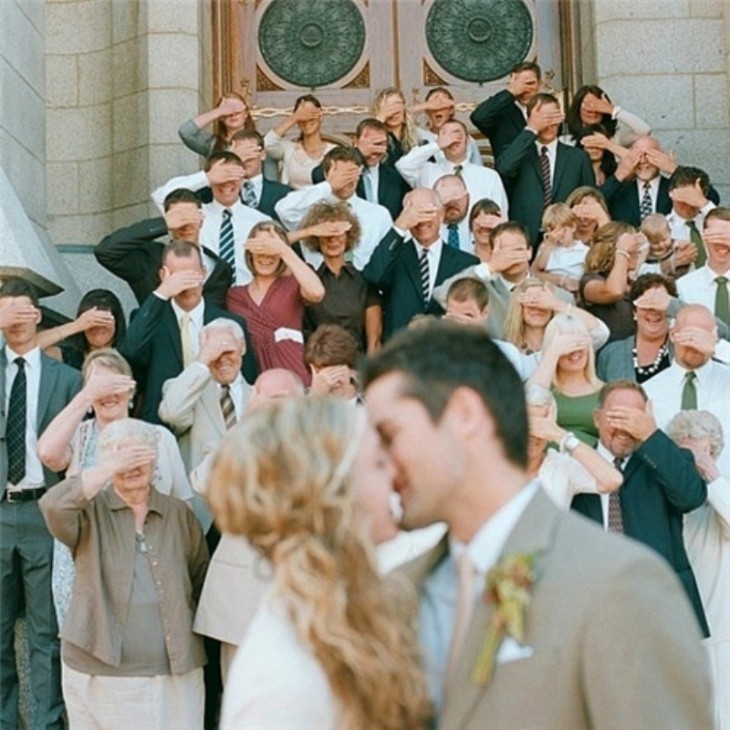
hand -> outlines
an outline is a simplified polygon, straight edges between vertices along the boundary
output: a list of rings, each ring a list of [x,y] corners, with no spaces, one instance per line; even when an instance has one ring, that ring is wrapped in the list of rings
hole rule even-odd
[[[452,146],[461,144],[463,141],[463,130],[455,125],[452,125],[447,128],[442,128],[438,134],[438,145],[441,150],[444,150]]]
[[[548,288],[541,286],[530,286],[525,291],[518,295],[518,301],[524,307],[530,307],[557,312],[562,308],[563,304]]]
[[[334,192],[357,184],[361,174],[361,168],[349,162],[335,161],[330,168],[325,178]]]
[[[266,235],[263,233],[253,238],[248,239],[245,244],[245,250],[254,255],[259,255],[277,257],[281,257],[285,255],[290,248],[280,237],[274,234]]]
[[[197,357],[197,361],[207,366],[214,362],[224,353],[237,349],[237,344],[231,337],[229,332],[221,330],[206,330],[204,329],[201,334],[200,343],[200,349]]]
[[[156,448],[137,443],[122,443],[116,447],[104,452],[99,461],[99,467],[104,468],[109,478],[147,465],[156,461],[157,455]]]
[[[680,444],[685,448],[689,449],[693,455],[696,467],[702,478],[708,483],[713,481],[719,477],[720,473],[715,461],[712,457],[709,448],[709,442],[703,439],[704,444],[697,441],[693,443]]]
[[[36,308],[22,298],[7,297],[0,299],[0,330],[8,329],[16,325],[32,323],[39,323],[41,315],[40,310]]]
[[[591,94],[586,95],[582,103],[586,111],[612,115],[614,110],[614,105],[608,100],[605,93],[599,98]]]
[[[168,300],[187,290],[201,286],[204,280],[203,274],[198,272],[185,270],[172,273],[165,267],[162,268],[162,281],[156,290],[161,297]]]
[[[80,333],[96,327],[107,327],[116,323],[113,315],[110,311],[100,310],[94,307],[83,312],[74,322]]]
[[[490,271],[494,273],[500,273],[505,271],[518,264],[528,264],[530,260],[530,251],[526,249],[507,249],[499,247],[497,249],[493,249],[489,264]]]
[[[642,234],[634,234],[626,232],[620,235],[616,243],[616,251],[623,251],[631,255],[633,255],[637,253],[643,242],[644,238]]]
[[[635,300],[634,305],[635,309],[645,309],[666,312],[671,301],[671,296],[663,286],[658,286],[646,290],[640,297]]]
[[[572,277],[566,276],[562,276],[560,283],[560,288],[572,293],[578,292],[579,288],[579,280]]]
[[[641,159],[642,153],[638,150],[631,149],[624,155],[620,159],[614,175],[621,183],[632,179],[635,175],[636,168]]]
[[[245,173],[244,169],[239,165],[227,162],[223,160],[219,160],[214,163],[206,174],[208,181],[211,186],[224,184],[232,181],[239,182],[243,180]]]
[[[189,226],[201,226],[205,215],[201,209],[192,210],[192,206],[184,205],[177,205],[170,208],[164,215],[165,222],[169,233],[171,234],[172,238],[176,238],[175,233]]]
[[[566,434],[565,430],[560,427],[553,418],[543,416],[529,415],[529,435],[545,441],[559,443]]]
[[[352,227],[351,223],[344,221],[325,221],[311,226],[306,229],[307,237],[322,238],[327,238],[339,236],[348,232]]]
[[[346,365],[324,367],[317,371],[313,371],[310,392],[315,395],[326,395],[338,392],[342,392],[350,382],[351,377],[350,370]]]
[[[528,92],[537,92],[540,87],[540,82],[535,77],[534,73],[529,72],[517,72],[511,74],[507,87],[508,92],[518,99]]]
[[[292,113],[292,120],[299,124],[321,119],[323,113],[321,109],[309,103],[303,103]]]
[[[724,230],[724,226],[722,230],[714,229],[713,230],[705,229],[702,234],[703,240],[706,244],[723,246],[730,248],[730,233]]]
[[[548,104],[538,103],[532,110],[527,121],[527,125],[538,134],[553,125],[562,123],[564,119],[564,113],[554,104]]]
[[[575,216],[582,219],[594,220],[599,227],[610,220],[607,213],[596,199],[592,197],[586,197],[579,203],[572,207],[572,211]]]
[[[396,94],[392,94],[384,99],[377,117],[383,121],[393,120],[398,117],[404,117],[405,111],[405,104],[401,98]]]
[[[244,163],[255,160],[260,160],[262,155],[263,150],[255,139],[244,139],[240,140],[234,141],[232,145],[232,150]]]
[[[240,99],[233,97],[224,97],[219,105],[216,109],[220,117],[239,113],[245,111],[246,107]]]
[[[589,334],[573,333],[562,333],[555,336],[548,347],[549,352],[558,358],[568,354],[589,348],[592,348],[592,341]]]
[[[425,223],[429,222],[439,215],[439,210],[437,206],[431,205],[426,205],[416,206],[409,203],[403,210],[394,223],[395,227],[401,230],[411,230],[421,223]]]
[[[684,203],[689,206],[701,209],[707,205],[708,201],[701,187],[699,179],[691,186],[688,185],[677,188],[669,192],[669,197],[675,202]]]
[[[718,338],[716,328],[710,331],[704,329],[693,327],[686,327],[679,331],[673,331],[672,340],[674,345],[685,346],[707,355],[711,356],[714,354]]]
[[[589,147],[605,150],[610,148],[610,142],[604,134],[597,132],[581,138],[581,144],[584,148]]]
[[[375,143],[366,138],[360,138],[355,145],[362,155],[365,160],[366,160],[377,155],[380,160],[386,156],[388,148],[387,145],[387,139],[380,144]]]
[[[133,378],[129,376],[121,374],[113,374],[107,371],[101,371],[93,367],[83,390],[84,395],[90,407],[96,401],[110,396],[132,394],[136,384]]]
[[[677,167],[676,157],[674,152],[667,153],[660,149],[652,149],[647,150],[644,154],[647,161],[652,165],[656,167],[661,171],[669,175],[673,173]]]
[[[680,267],[687,266],[693,263],[697,258],[699,253],[695,244],[688,240],[676,241],[674,255],[674,264],[675,268]]]
[[[642,442],[646,441],[657,429],[650,402],[647,403],[644,409],[640,409],[624,407],[616,407],[608,411],[606,415],[609,425],[625,432],[634,438]]]

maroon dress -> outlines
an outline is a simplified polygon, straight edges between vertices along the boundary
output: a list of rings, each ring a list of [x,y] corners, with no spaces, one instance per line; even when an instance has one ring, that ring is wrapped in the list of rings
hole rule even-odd
[[[230,312],[243,317],[246,321],[251,343],[260,371],[276,368],[283,368],[295,372],[302,380],[306,387],[310,385],[311,378],[303,360],[304,347],[302,342],[291,338],[285,330],[297,332],[301,341],[304,301],[301,296],[299,284],[294,276],[287,275],[277,278],[269,288],[260,304],[256,304],[249,293],[249,285],[230,287],[226,297],[226,307]]]

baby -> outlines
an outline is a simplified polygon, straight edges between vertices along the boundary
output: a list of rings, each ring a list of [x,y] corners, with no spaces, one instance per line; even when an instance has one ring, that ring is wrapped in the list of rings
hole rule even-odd
[[[697,249],[691,241],[673,241],[669,224],[665,216],[657,213],[649,215],[642,221],[640,229],[649,243],[648,255],[645,261],[639,268],[637,275],[652,273],[658,273],[675,279],[685,273],[697,256]]]

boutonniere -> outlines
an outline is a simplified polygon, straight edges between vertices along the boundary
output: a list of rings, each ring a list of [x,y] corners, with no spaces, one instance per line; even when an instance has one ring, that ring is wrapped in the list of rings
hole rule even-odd
[[[535,580],[533,568],[535,555],[530,552],[504,556],[487,574],[483,597],[485,602],[494,606],[494,610],[486,636],[472,673],[472,679],[476,684],[484,686],[490,682],[493,674],[496,656],[503,639],[507,636],[511,637],[521,644],[524,640],[526,612],[531,600],[531,589]]]

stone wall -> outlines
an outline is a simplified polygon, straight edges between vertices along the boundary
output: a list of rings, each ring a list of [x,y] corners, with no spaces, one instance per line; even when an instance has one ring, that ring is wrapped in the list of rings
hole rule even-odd
[[[730,74],[730,6],[720,0],[594,0],[591,14],[596,80],[611,96],[614,102],[636,113],[648,122],[666,149],[674,150],[680,163],[693,165],[706,169],[724,201],[730,201],[730,120],[728,113]]]

